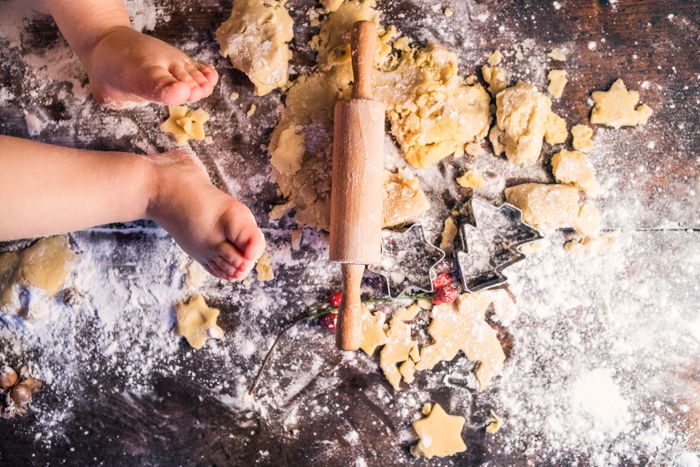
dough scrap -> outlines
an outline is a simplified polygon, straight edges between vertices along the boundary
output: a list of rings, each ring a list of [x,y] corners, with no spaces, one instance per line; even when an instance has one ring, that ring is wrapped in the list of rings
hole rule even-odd
[[[597,209],[592,205],[580,205],[580,191],[575,187],[567,185],[553,184],[526,183],[506,188],[505,193],[508,202],[521,209],[524,221],[532,226],[545,232],[560,228],[573,228],[580,233],[587,235],[599,228],[600,222],[600,215]]]
[[[593,138],[593,130],[589,126],[580,124],[572,127],[571,132],[573,138],[572,145],[575,150],[585,152],[589,150],[594,146]]]
[[[567,74],[566,70],[551,70],[548,74],[549,85],[548,88],[549,93],[555,98],[560,98],[563,94],[564,89],[567,83]]]
[[[457,183],[464,188],[479,189],[485,187],[485,181],[483,177],[477,171],[473,169],[469,169],[461,176],[456,179]]]
[[[454,249],[454,240],[458,232],[458,229],[453,217],[450,216],[445,219],[440,243],[439,248],[445,251],[445,253],[451,253]]]
[[[559,183],[572,185],[592,196],[597,196],[600,192],[600,187],[595,175],[595,170],[587,159],[585,154],[575,151],[563,150],[553,156],[551,163],[555,179]]]
[[[469,360],[479,362],[475,374],[479,390],[483,390],[491,379],[502,372],[505,359],[505,355],[498,339],[496,330],[491,327],[485,319],[486,311],[493,302],[493,298],[487,291],[473,294],[462,294],[452,303],[438,305],[433,307],[431,314],[431,320],[428,331],[434,342],[421,348],[420,355],[420,360],[417,364],[417,370],[431,369],[440,362],[452,360],[461,349]]]
[[[372,356],[377,348],[387,343],[388,337],[384,331],[384,327],[386,316],[383,312],[379,311],[375,313],[371,313],[367,307],[363,305],[362,308],[362,332],[363,338],[360,347],[368,356]]]
[[[618,79],[611,86],[607,92],[601,91],[596,91],[592,93],[592,98],[595,103],[590,116],[590,122],[594,124],[603,124],[617,129],[624,126],[628,126],[645,125],[652,114],[653,110],[645,104],[639,105],[639,93],[632,90],[628,91],[622,79]]]
[[[554,60],[561,61],[565,61],[566,59],[565,51],[563,49],[559,48],[555,48],[547,55]]]
[[[484,81],[489,84],[488,90],[491,95],[495,97],[499,92],[508,87],[509,82],[505,70],[500,68],[483,65],[481,70]]]
[[[521,166],[534,164],[539,158],[551,109],[551,102],[549,98],[530,85],[521,81],[515,85],[500,92],[496,98],[497,109],[496,114],[496,124],[492,127],[489,137],[497,154],[505,153],[510,162]]]
[[[503,58],[503,54],[500,50],[496,50],[488,57],[487,62],[489,65],[494,66],[499,65]]]
[[[444,457],[453,455],[457,453],[465,451],[467,447],[464,442],[461,435],[462,430],[465,423],[465,418],[461,416],[451,415],[447,414],[437,402],[431,408],[428,416],[414,422],[413,426],[420,439],[418,443],[410,448],[413,456],[418,457],[423,456],[429,459],[433,457]]]
[[[293,20],[284,6],[285,0],[236,0],[229,18],[216,30],[216,39],[219,45],[221,55],[229,58],[233,66],[245,73],[255,86],[255,95],[262,96],[286,84],[288,77],[288,62],[292,55],[287,43],[293,39]]]
[[[485,431],[490,434],[493,434],[500,430],[503,424],[502,419],[495,412],[491,411],[490,418],[489,422],[485,428]]]
[[[255,267],[258,281],[270,281],[274,279],[274,272],[272,266],[272,258],[266,251],[258,260]]]
[[[414,318],[421,308],[417,305],[413,305],[393,315],[387,334],[387,341],[380,353],[380,366],[390,384],[396,390],[400,389],[400,383],[403,377],[402,373],[397,366],[410,359],[412,359],[411,355],[417,357],[416,352],[418,343],[412,339],[411,332],[411,326],[405,322]],[[404,372],[408,371],[404,367]]]
[[[374,88],[375,98],[385,103],[391,132],[400,146],[402,156],[415,167],[424,167],[452,154],[462,154],[465,144],[480,141],[487,134],[490,121],[489,96],[479,84],[465,85],[457,74],[457,55],[433,44],[423,48],[411,46],[407,37],[399,37],[395,27],[380,27],[379,44],[375,66]],[[311,42],[318,55],[318,67],[313,73],[300,76],[290,84],[281,118],[271,136],[269,147],[273,169],[272,176],[279,186],[280,194],[296,207],[295,217],[298,222],[328,230],[333,114],[335,102],[350,95],[352,86],[352,75],[348,43],[352,24],[359,19],[376,20],[377,15],[372,1],[349,0],[344,2],[323,20],[319,34]],[[385,213],[385,218],[404,217]]]
[[[198,262],[190,258],[184,268],[184,274],[183,289],[190,290],[201,287],[210,275]]]
[[[400,169],[398,172],[394,173],[386,171],[384,185],[385,194],[383,207],[384,223],[385,227],[395,226],[406,223],[418,216],[429,209],[430,203],[424,192],[420,189],[418,177],[410,177]]]
[[[551,112],[548,117],[545,130],[545,141],[551,145],[564,143],[568,136],[566,120],[553,112]]]
[[[77,259],[77,255],[70,249],[67,237],[61,236],[41,238],[32,245],[20,252],[11,252],[0,254],[0,310],[10,313],[22,312],[23,306],[20,302],[20,294],[24,291],[30,291],[27,309],[31,311],[33,304],[32,288],[41,289],[46,296],[53,297],[62,289],[71,270]]]
[[[181,302],[176,305],[176,314],[177,324],[176,335],[185,337],[189,345],[196,349],[202,348],[206,343],[209,338],[222,339],[224,335],[224,331],[215,323],[220,313],[218,309],[209,307],[202,295],[197,294],[193,296],[186,301]]]
[[[160,125],[160,129],[165,132],[170,133],[178,144],[185,144],[189,139],[200,140],[206,139],[204,124],[210,119],[210,115],[205,111],[201,109],[191,109],[185,106],[173,106],[169,108],[169,118]]]

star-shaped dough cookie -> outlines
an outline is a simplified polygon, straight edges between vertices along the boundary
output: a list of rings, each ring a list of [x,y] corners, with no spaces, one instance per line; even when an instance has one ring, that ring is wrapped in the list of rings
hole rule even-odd
[[[178,144],[183,144],[190,139],[201,140],[205,139],[204,123],[208,121],[210,117],[208,113],[200,109],[191,109],[185,106],[174,106],[169,108],[170,115],[168,119],[160,125],[160,129],[165,132],[171,133]]]
[[[377,348],[387,343],[387,336],[384,330],[384,325],[386,317],[384,313],[380,311],[372,314],[367,307],[363,305],[362,308],[363,337],[360,347],[367,355],[372,356]]]
[[[428,458],[449,456],[461,452],[465,451],[467,447],[462,439],[461,434],[465,421],[464,417],[447,414],[439,404],[434,404],[430,413],[427,417],[418,420],[413,423],[414,428],[420,439],[418,443],[411,448],[411,452],[415,457],[423,456]]]
[[[628,91],[622,79],[618,79],[611,86],[607,92],[601,91],[592,92],[592,98],[595,104],[590,116],[590,122],[594,124],[603,124],[617,129],[623,126],[634,126],[640,124],[646,124],[653,111],[650,107],[645,104],[638,106],[639,98],[639,93],[636,91]]]
[[[223,330],[215,323],[220,313],[218,309],[209,307],[202,296],[198,294],[193,296],[187,301],[176,304],[176,312],[177,324],[176,335],[183,336],[192,347],[196,349],[202,348],[209,338],[221,339],[224,334]]]

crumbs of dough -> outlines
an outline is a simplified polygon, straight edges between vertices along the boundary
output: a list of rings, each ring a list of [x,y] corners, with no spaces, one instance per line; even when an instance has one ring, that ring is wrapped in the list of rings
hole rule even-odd
[[[555,98],[559,99],[563,95],[564,89],[567,83],[567,74],[566,70],[551,70],[548,74],[549,83],[548,90],[551,95]]]
[[[178,144],[185,144],[189,139],[198,140],[203,140],[206,138],[204,124],[210,119],[210,115],[205,111],[201,109],[191,109],[185,106],[173,106],[169,108],[169,118],[160,125],[160,129],[165,132],[170,133]]]
[[[572,139],[573,137],[572,145],[575,150],[584,152],[588,151],[593,148],[594,144],[593,139],[593,131],[591,127],[581,124],[579,124],[572,127],[571,129]]]
[[[274,279],[274,272],[272,266],[272,258],[266,251],[258,260],[255,267],[258,281],[270,281]]]

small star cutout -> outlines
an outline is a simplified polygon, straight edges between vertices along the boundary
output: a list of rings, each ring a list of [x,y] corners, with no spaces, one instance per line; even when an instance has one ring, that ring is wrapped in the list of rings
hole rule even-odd
[[[399,232],[385,229],[381,232],[383,237],[382,250],[382,259],[380,265],[372,265],[368,269],[386,278],[389,296],[393,298],[403,294],[412,289],[428,292],[432,292],[432,268],[445,258],[445,252],[426,241],[422,227],[415,223],[405,231]]]
[[[178,303],[176,306],[176,312],[177,326],[176,335],[185,337],[190,346],[196,349],[202,348],[209,338],[221,339],[224,334],[223,330],[215,323],[220,313],[218,309],[209,307],[202,296],[198,294],[192,297],[185,302]]]
[[[174,106],[169,108],[170,115],[168,119],[160,125],[160,129],[165,132],[171,133],[178,144],[184,144],[190,139],[201,140],[205,139],[205,134],[204,125],[210,118],[209,114],[203,110],[199,109],[191,109],[185,106]]]
[[[628,91],[623,81],[619,78],[611,86],[607,92],[601,91],[592,92],[592,98],[595,103],[594,107],[591,112],[590,119],[591,123],[596,124],[603,124],[617,129],[623,126],[635,126],[641,124],[646,124],[653,111],[650,107],[645,104],[637,106],[640,98],[638,91]]]
[[[384,313],[380,311],[372,314],[367,307],[363,305],[362,308],[363,337],[360,347],[367,355],[372,356],[377,348],[387,343],[388,338],[384,330],[384,325],[386,317]]]
[[[434,404],[428,416],[414,422],[413,425],[416,432],[420,438],[419,442],[411,448],[412,454],[417,457],[422,456],[429,458],[429,459],[435,456],[440,457],[450,456],[468,449],[461,436],[462,429],[465,423],[465,418],[460,416],[452,415],[447,414],[439,404]]]

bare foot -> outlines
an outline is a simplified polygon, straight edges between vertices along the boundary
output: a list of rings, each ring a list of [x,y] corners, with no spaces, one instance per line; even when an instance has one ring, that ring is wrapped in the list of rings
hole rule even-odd
[[[149,157],[156,165],[156,183],[155,196],[148,209],[148,216],[168,231],[183,249],[213,275],[226,280],[232,281],[244,278],[264,251],[265,240],[250,210],[244,205],[212,185],[204,167],[194,155],[185,151],[175,151]]]
[[[212,66],[193,61],[181,51],[157,39],[137,32],[130,28],[120,26],[110,29],[90,51],[86,59],[91,90],[97,101],[114,108],[122,108],[132,103],[157,102],[169,105],[178,105],[199,100],[210,95],[218,79],[218,74]]]

